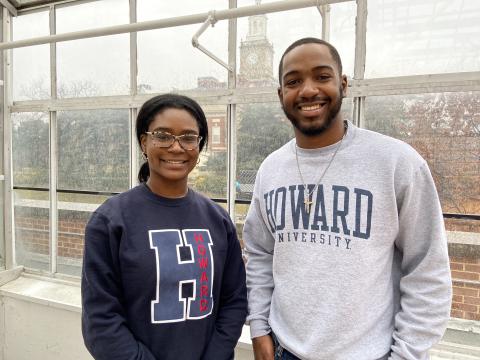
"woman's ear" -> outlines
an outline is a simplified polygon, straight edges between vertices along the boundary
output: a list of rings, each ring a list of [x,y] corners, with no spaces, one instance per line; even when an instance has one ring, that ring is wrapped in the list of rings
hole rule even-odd
[[[140,145],[142,152],[142,153],[146,153],[146,143],[147,139],[146,134],[142,134],[140,137]]]

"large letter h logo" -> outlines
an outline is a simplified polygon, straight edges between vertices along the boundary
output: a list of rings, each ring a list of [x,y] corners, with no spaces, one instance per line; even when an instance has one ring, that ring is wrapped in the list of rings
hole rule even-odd
[[[156,253],[157,284],[156,291],[156,299],[151,302],[151,323],[160,323],[179,322],[187,319],[192,320],[203,318],[211,314],[213,307],[212,291],[214,268],[211,246],[213,245],[209,231],[205,229],[194,229],[182,230],[182,235],[179,230],[149,230],[150,246]]]

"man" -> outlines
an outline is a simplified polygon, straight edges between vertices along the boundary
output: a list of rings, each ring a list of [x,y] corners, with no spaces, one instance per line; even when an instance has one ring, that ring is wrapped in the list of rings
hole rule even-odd
[[[295,42],[284,52],[279,68],[279,98],[286,115],[294,127],[295,138],[267,157],[259,168],[253,197],[244,228],[244,238],[247,254],[247,285],[249,294],[249,317],[255,360],[275,359],[331,360],[428,359],[428,349],[440,339],[444,332],[449,315],[451,296],[451,282],[443,217],[434,184],[426,163],[410,146],[398,140],[357,127],[343,119],[340,110],[347,88],[347,77],[343,75],[340,57],[333,46],[319,39],[305,38]]]

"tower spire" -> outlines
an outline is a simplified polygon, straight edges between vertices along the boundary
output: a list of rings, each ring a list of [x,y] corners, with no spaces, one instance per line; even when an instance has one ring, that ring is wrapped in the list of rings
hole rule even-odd
[[[240,50],[240,70],[238,78],[240,86],[271,86],[275,83],[273,75],[273,47],[267,37],[267,16],[263,14],[248,16],[248,32],[244,41],[241,41]],[[261,0],[255,0],[256,6],[261,5]]]

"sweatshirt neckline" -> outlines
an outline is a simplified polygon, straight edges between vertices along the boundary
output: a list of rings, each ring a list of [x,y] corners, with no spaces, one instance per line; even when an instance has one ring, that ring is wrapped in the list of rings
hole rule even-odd
[[[298,155],[298,156],[310,158],[327,155],[336,151],[337,147],[340,143],[341,140],[333,144],[324,147],[312,149],[307,149],[296,146],[296,139],[294,138],[290,143],[290,149],[294,155],[296,150]],[[355,136],[357,129],[355,125],[350,121],[346,120],[348,121],[348,129],[344,139],[338,152],[340,153],[344,150],[349,146],[350,146]]]
[[[145,183],[141,183],[143,184],[138,185],[139,190],[143,196],[149,200],[165,206],[179,206],[187,204],[191,202],[194,196],[194,191],[189,188],[187,193],[184,197],[178,198],[169,198],[162,196],[156,194],[151,191]]]

